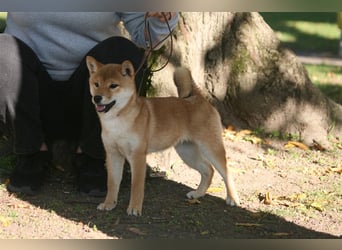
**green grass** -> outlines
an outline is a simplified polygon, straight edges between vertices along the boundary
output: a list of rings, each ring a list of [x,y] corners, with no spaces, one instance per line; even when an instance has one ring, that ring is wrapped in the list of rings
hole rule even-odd
[[[307,12],[282,12],[270,13],[260,12],[264,19],[276,33],[283,45],[291,49],[297,53],[309,53],[320,54],[330,56],[337,56],[338,52],[338,46],[341,33],[337,25],[337,12],[317,12],[313,13]],[[319,87],[322,92],[336,102],[342,104],[342,69],[340,66],[326,65],[316,65],[304,64],[307,70],[310,78],[315,85]]]
[[[4,32],[3,31],[5,27],[5,21],[7,16],[7,12],[0,12],[0,32]]]
[[[278,37],[284,45],[292,49],[297,52],[297,51],[309,53],[315,52],[316,53],[327,53],[332,55],[336,55],[338,50],[338,43],[340,36],[340,31],[336,22],[337,16],[336,12],[317,12],[313,13],[309,12],[266,12],[260,12],[264,19],[276,33]]]
[[[307,70],[310,78],[315,85],[319,87],[322,92],[337,103],[342,104],[342,67],[338,66],[328,65],[316,65],[304,64]]]

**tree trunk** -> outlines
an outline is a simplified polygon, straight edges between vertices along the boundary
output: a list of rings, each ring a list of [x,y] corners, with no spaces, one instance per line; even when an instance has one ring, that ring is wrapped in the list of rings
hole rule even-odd
[[[242,128],[262,129],[266,132],[277,132],[299,136],[301,140],[310,145],[315,140],[328,147],[328,134],[335,136],[340,135],[342,130],[342,108],[322,94],[319,89],[312,84],[304,67],[290,50],[282,48],[273,31],[258,13],[242,13],[220,12],[215,13],[203,12],[185,12],[180,15],[179,25],[173,34],[173,54],[170,62],[165,69],[154,74],[152,79],[153,85],[157,90],[157,95],[161,96],[176,95],[176,90],[173,85],[172,78],[174,67],[180,65],[190,67],[195,81],[220,112],[224,126],[231,125]],[[162,55],[159,59],[159,65],[163,64],[170,51],[170,42],[168,42]]]

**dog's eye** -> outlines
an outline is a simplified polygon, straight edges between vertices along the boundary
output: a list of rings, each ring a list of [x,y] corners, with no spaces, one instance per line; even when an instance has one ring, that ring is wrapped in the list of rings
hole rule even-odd
[[[99,83],[97,82],[94,83],[94,84],[97,89],[99,87]]]
[[[111,83],[109,87],[112,89],[116,89],[114,88],[118,87],[118,85],[114,83]]]

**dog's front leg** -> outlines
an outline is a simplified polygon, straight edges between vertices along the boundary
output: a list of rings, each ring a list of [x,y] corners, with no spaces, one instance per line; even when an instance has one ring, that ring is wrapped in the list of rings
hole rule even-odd
[[[119,191],[120,183],[121,183],[124,164],[124,157],[117,152],[108,152],[107,150],[106,154],[107,182],[107,194],[104,202],[100,204],[96,207],[100,210],[111,210],[115,208],[117,204],[117,200]]]
[[[146,170],[146,154],[142,153],[135,153],[129,160],[131,168],[131,172],[132,176],[131,181],[131,192],[129,205],[127,211],[128,215],[136,215],[134,216],[142,215],[142,207],[144,196],[144,189]]]

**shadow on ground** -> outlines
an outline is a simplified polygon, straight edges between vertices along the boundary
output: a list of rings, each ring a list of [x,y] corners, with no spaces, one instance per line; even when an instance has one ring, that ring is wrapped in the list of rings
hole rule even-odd
[[[129,187],[128,181],[123,182],[119,198],[119,204],[115,210],[106,212],[96,210],[97,205],[103,199],[84,197],[80,196],[71,185],[64,185],[60,183],[48,183],[40,194],[34,197],[21,196],[19,198],[29,202],[35,206],[54,212],[67,219],[85,224],[91,227],[96,225],[96,228],[111,237],[127,239],[218,239],[245,238],[336,238],[335,236],[307,229],[286,221],[282,218],[271,214],[261,212],[255,213],[242,208],[230,207],[226,206],[223,199],[209,195],[202,198],[200,204],[190,204],[185,198],[185,193],[191,189],[183,184],[161,178],[147,179],[143,213],[142,217],[126,216],[126,209],[128,202]]]

